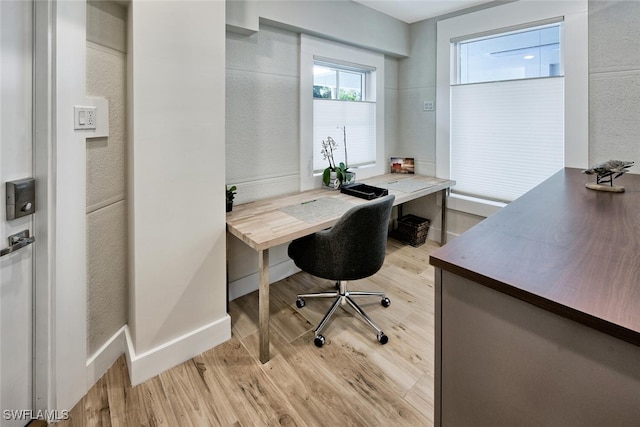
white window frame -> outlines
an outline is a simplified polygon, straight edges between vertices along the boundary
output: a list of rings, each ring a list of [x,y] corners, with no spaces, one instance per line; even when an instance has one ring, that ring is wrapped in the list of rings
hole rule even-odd
[[[498,29],[525,25],[534,22],[563,17],[564,25],[563,51],[564,56],[565,94],[565,167],[587,168],[588,162],[588,9],[587,0],[576,0],[563,2],[531,2],[519,1],[440,21],[437,25],[437,99],[439,106],[436,119],[436,176],[444,178],[450,178],[450,85],[455,81],[455,47],[450,41],[466,36],[488,32],[494,32]],[[448,208],[485,217],[500,209],[504,204],[452,194],[449,198]]]
[[[331,60],[346,63],[359,64],[375,71],[371,71],[370,84],[367,84],[366,91],[376,102],[376,159],[375,164],[355,169],[357,180],[383,174],[388,168],[388,163],[385,159],[384,94],[384,55],[370,51],[303,34],[301,34],[300,67],[300,187],[301,191],[321,187],[322,175],[313,173],[313,84],[313,73],[314,59],[320,59],[327,62]],[[336,141],[342,141],[339,135]]]

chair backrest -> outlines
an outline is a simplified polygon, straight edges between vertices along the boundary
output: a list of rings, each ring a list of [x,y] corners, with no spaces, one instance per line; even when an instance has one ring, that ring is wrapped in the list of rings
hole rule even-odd
[[[330,229],[316,234],[325,234],[330,249],[325,262],[330,271],[325,273],[324,277],[335,280],[355,280],[370,276],[377,272],[382,266],[384,261],[390,217],[395,196],[389,195],[355,207],[348,210],[336,224]]]

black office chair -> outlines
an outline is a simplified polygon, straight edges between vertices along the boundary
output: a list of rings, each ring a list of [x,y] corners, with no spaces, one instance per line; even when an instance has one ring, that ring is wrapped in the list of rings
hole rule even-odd
[[[304,298],[319,297],[335,297],[333,304],[316,329],[314,342],[317,347],[322,347],[326,340],[320,333],[339,305],[346,303],[352,306],[377,333],[377,340],[382,344],[387,344],[388,338],[384,333],[353,300],[352,297],[367,296],[380,296],[382,306],[387,307],[391,304],[384,292],[347,291],[347,281],[360,279],[371,276],[381,268],[384,262],[390,216],[395,196],[389,195],[352,208],[346,212],[332,228],[292,241],[288,248],[288,254],[300,269],[315,276],[336,281],[336,291],[297,295],[296,305],[299,309],[305,306]]]

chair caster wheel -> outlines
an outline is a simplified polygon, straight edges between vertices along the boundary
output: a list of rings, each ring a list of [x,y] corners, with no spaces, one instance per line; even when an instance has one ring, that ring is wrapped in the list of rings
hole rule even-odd
[[[305,302],[304,299],[300,298],[297,298],[296,302],[296,306],[299,308],[303,308],[305,306]]]
[[[325,337],[321,335],[317,335],[314,340],[314,344],[319,348],[321,348],[325,343]]]
[[[383,297],[381,301],[381,305],[384,307],[389,307],[391,303],[390,299],[386,297]]]
[[[383,332],[380,332],[377,336],[377,340],[383,345],[387,343],[389,339],[388,338]]]

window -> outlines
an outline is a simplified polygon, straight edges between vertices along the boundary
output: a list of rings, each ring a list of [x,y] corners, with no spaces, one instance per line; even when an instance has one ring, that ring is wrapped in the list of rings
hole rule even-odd
[[[313,84],[313,98],[341,100],[342,101],[363,101],[365,87],[364,83],[368,71],[356,69],[349,69],[343,68],[338,65],[320,61],[315,61],[313,73],[314,77]]]
[[[449,208],[483,216],[488,216],[565,166],[584,168],[588,162],[588,130],[587,1],[581,0],[573,2],[515,2],[439,21],[437,31],[437,99],[439,103],[436,134],[436,175],[457,180],[449,202]]]
[[[561,48],[562,23],[555,23],[517,31],[509,31],[505,33],[454,42],[457,64],[457,83],[462,84],[559,76],[563,74]]]
[[[456,79],[451,87],[451,178],[457,181],[455,193],[502,202],[511,202],[561,169],[564,164],[564,86],[560,48],[561,24],[554,24],[451,43],[456,53]]]
[[[373,70],[367,70],[356,65],[348,66],[322,61],[314,61],[313,81],[313,174],[319,174],[328,166],[321,152],[321,142],[331,136],[338,144],[338,149],[334,154],[334,158],[337,163],[343,162],[351,168],[375,164],[376,158],[376,104],[374,99],[367,98],[366,86]]]
[[[385,160],[384,141],[384,55],[303,34],[301,34],[300,77],[300,168],[301,191],[321,186],[321,173],[328,165],[321,153],[321,142],[331,136],[338,144],[338,149],[333,155],[337,162],[345,162],[343,129],[346,128],[347,146],[347,158],[350,169],[355,171],[358,179],[382,174],[388,166]]]

